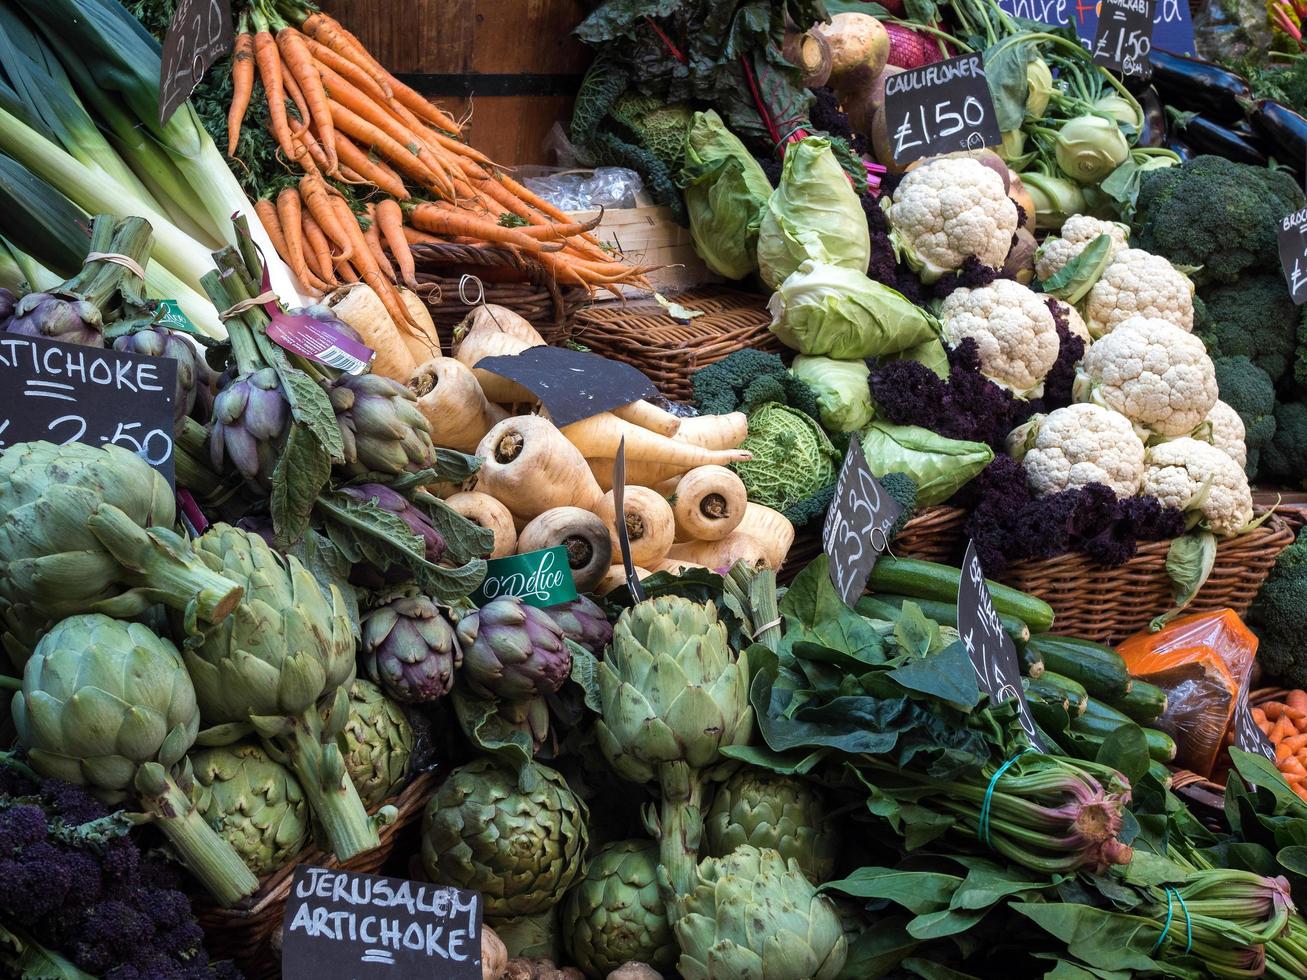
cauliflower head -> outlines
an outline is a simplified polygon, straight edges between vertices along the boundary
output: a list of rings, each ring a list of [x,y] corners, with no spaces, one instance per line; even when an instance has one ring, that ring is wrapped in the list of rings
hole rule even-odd
[[[1038,415],[1012,432],[1006,441],[1009,454],[1023,462],[1031,490],[1041,496],[1096,483],[1108,486],[1121,498],[1137,495],[1144,470],[1145,446],[1128,418],[1097,405],[1074,404],[1043,415]]]
[[[1134,316],[1152,317],[1165,320],[1186,331],[1192,331],[1194,315],[1194,285],[1188,277],[1174,268],[1167,259],[1136,248],[1126,248],[1119,251],[1086,296],[1083,305],[1083,313],[1090,332],[1096,338],[1111,332],[1120,323]]]
[[[1040,247],[1036,255],[1035,265],[1037,278],[1042,281],[1049,279],[1083,251],[1085,247],[1101,235],[1108,235],[1112,243],[1110,254],[1114,258],[1117,252],[1127,248],[1128,227],[1120,223],[1101,220],[1090,215],[1076,214],[1066,219],[1060,231],[1060,237],[1050,237]]]
[[[1185,437],[1161,443],[1148,449],[1141,490],[1145,494],[1155,497],[1164,505],[1179,508],[1198,518],[1218,535],[1233,535],[1249,524],[1253,517],[1253,506],[1250,488],[1242,467],[1223,451],[1208,443]]]
[[[1066,317],[1068,330],[1072,335],[1080,338],[1084,343],[1087,350],[1093,339],[1083,318],[1077,309],[1072,305],[1054,297],[1046,296],[1046,298],[1056,304],[1059,311]]]
[[[1195,432],[1195,437],[1207,442],[1226,453],[1242,468],[1246,467],[1247,460],[1246,435],[1245,423],[1235,409],[1223,401],[1217,400],[1204,422]]]
[[[885,208],[894,239],[905,260],[924,282],[935,282],[944,275],[960,268],[971,254],[987,267],[1002,268],[1018,224],[1018,212],[997,172],[970,157],[939,158],[908,172]]]
[[[1166,320],[1134,316],[1118,325],[1112,332],[1091,344],[1078,370],[1075,391],[1076,401],[1096,403],[1125,415],[1132,423],[1164,437],[1188,435],[1206,418],[1219,397],[1213,364],[1201,340]]]
[[[1057,359],[1060,346],[1055,320],[1043,296],[1012,280],[999,279],[987,287],[955,290],[941,305],[944,338],[954,346],[970,336],[978,345],[982,373],[988,378],[1020,395],[1039,396],[1043,380]]]

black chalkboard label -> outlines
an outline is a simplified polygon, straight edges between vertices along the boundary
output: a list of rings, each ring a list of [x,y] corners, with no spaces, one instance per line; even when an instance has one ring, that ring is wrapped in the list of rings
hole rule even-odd
[[[172,115],[190,96],[209,68],[232,48],[233,28],[230,0],[180,0],[164,38],[162,53],[159,104],[161,125],[166,125]]]
[[[0,332],[0,451],[19,442],[43,440],[60,444],[79,442],[95,446],[114,444],[137,453],[174,484],[173,409],[177,367],[175,359],[102,349]]]
[[[864,590],[868,578],[880,555],[888,549],[888,532],[902,513],[902,509],[870,471],[858,439],[853,437],[850,443],[823,526],[823,548],[829,559],[828,566],[831,579],[846,604],[852,607]]]
[[[1149,74],[1149,55],[1152,43],[1155,0],[1103,0],[1096,26],[1092,58],[1095,63],[1126,76],[1145,76]]]
[[[641,602],[646,599],[631,556],[629,535],[624,516],[625,465],[624,437],[620,440],[613,470],[613,487],[615,530],[618,540],[628,588],[634,601]]]
[[[985,77],[983,55],[973,53],[885,77],[885,97],[884,110],[894,161],[903,166],[919,158],[961,150],[978,150],[998,144],[1001,140],[994,104]]]
[[[1284,218],[1277,230],[1277,238],[1279,255],[1284,276],[1290,288],[1292,298],[1296,305],[1303,305],[1307,300],[1307,207]]]
[[[1275,750],[1266,734],[1258,727],[1252,715],[1248,699],[1247,680],[1240,685],[1232,720],[1233,744],[1238,748],[1249,753],[1260,754],[1273,763],[1276,762]]]
[[[1016,698],[1021,724],[1036,749],[1047,752],[1047,747],[1039,734],[1024,693],[1019,661],[1014,644],[1003,628],[1000,618],[994,606],[973,542],[969,542],[963,563],[957,604],[959,633],[973,663],[981,690],[997,703]]]
[[[563,426],[638,400],[659,396],[656,387],[642,372],[626,364],[592,353],[551,346],[537,346],[519,354],[483,358],[474,366],[518,383],[539,397],[556,425]]]
[[[305,865],[296,866],[283,918],[282,980],[358,980],[430,977],[444,980],[481,980],[481,896],[445,886]]]

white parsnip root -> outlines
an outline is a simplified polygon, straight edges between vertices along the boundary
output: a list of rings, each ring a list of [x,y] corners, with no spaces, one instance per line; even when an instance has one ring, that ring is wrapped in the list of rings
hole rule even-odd
[[[632,563],[649,568],[666,556],[674,541],[674,519],[671,508],[667,501],[649,488],[629,485],[624,488],[623,513],[620,519],[624,522],[630,545]],[[619,559],[621,554],[617,533],[618,516],[615,509],[614,493],[611,491],[604,495],[596,512],[609,529],[613,555]]]
[[[735,473],[721,466],[705,466],[692,469],[677,481],[674,492],[673,510],[676,526],[676,541],[681,542],[695,540],[719,540],[734,531],[744,518],[747,502],[747,492],[743,483]]]
[[[417,396],[418,406],[430,424],[433,444],[468,453],[472,452],[491,427],[506,416],[502,409],[487,400],[472,370],[456,359],[438,356],[427,360],[416,368],[407,382],[408,388]]]
[[[492,531],[494,535],[494,546],[490,557],[497,558],[516,553],[517,536],[512,515],[506,507],[495,498],[485,493],[474,491],[462,491],[445,498],[445,503],[472,523]]]
[[[549,420],[539,416],[513,416],[495,425],[478,444],[475,454],[484,460],[477,476],[477,489],[496,497],[520,520],[529,520],[554,507],[576,506],[595,511],[603,494],[580,453]]]
[[[567,550],[568,563],[576,590],[581,593],[591,591],[608,572],[614,554],[609,529],[603,520],[591,511],[569,506],[551,509],[539,515],[526,525],[518,537],[518,554],[560,546]]]

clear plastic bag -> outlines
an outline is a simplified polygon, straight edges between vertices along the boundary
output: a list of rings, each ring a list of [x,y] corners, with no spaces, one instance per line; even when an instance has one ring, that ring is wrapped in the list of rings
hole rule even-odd
[[[1219,755],[1241,685],[1247,683],[1259,641],[1232,609],[1181,617],[1157,633],[1141,632],[1127,639],[1117,647],[1132,676],[1162,688],[1167,694],[1167,710],[1151,726],[1167,732],[1177,743],[1176,764],[1206,777],[1211,775]]]
[[[617,167],[601,167],[591,171],[566,171],[545,176],[525,178],[522,184],[559,209],[570,212],[635,207],[637,194],[643,189],[643,183],[638,173],[629,169]]]

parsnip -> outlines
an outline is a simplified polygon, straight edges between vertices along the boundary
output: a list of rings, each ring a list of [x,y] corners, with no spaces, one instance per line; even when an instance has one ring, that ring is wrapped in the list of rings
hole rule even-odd
[[[415,293],[404,287],[398,287],[401,298],[410,317],[417,329],[398,324],[399,331],[415,362],[419,365],[431,358],[441,356],[442,352],[441,343],[437,327],[425,302]]]
[[[429,422],[433,442],[437,445],[471,453],[491,427],[502,418],[502,410],[488,402],[472,370],[456,359],[438,356],[427,360],[417,367],[408,381],[408,387],[417,397],[419,408]]]
[[[675,437],[678,441],[686,442],[707,449],[720,450],[737,448],[748,436],[748,426],[747,417],[742,411],[728,414],[700,416],[682,419]]]
[[[676,482],[673,510],[677,542],[696,540],[712,541],[724,538],[734,530],[744,518],[747,502],[747,491],[739,476],[727,469],[718,465],[693,468]]]
[[[694,569],[705,569],[708,567],[699,563],[683,559],[669,558],[662,559],[652,570],[656,572],[661,571],[669,572],[673,574],[680,574],[686,571]]]
[[[674,520],[671,508],[667,501],[649,488],[629,485],[624,488],[623,513],[620,519],[624,521],[631,550],[631,559],[634,564],[649,567],[666,556],[674,538]],[[595,511],[609,529],[613,556],[621,556],[616,527],[618,518],[615,509],[614,492],[610,491],[604,495]]]
[[[554,507],[577,506],[590,510],[597,508],[603,495],[580,453],[549,420],[539,416],[514,416],[494,425],[478,445],[475,453],[484,460],[477,476],[477,489],[495,496],[518,518],[528,520]]]
[[[445,498],[445,503],[474,524],[492,531],[494,535],[494,546],[490,557],[497,558],[516,553],[518,538],[512,515],[505,506],[489,494],[475,491],[462,491]]]
[[[617,588],[626,587],[626,576],[624,566],[619,563],[610,567],[607,573],[594,589],[596,595],[605,595]],[[637,564],[634,568],[637,579],[642,581],[653,573]]]
[[[612,409],[612,413],[624,421],[641,426],[664,436],[671,437],[676,435],[682,420],[678,417],[644,400],[640,400]]]
[[[576,507],[560,507],[545,511],[527,524],[518,537],[517,550],[519,554],[563,545],[568,555],[568,563],[576,590],[583,593],[592,590],[607,572],[612,562],[613,553],[610,533],[604,521],[593,512]]]
[[[753,567],[777,567],[770,564],[767,546],[751,535],[737,530],[719,541],[697,541],[674,544],[667,557],[695,562],[714,570],[726,570],[738,562],[743,562]]]
[[[795,527],[783,514],[775,510],[750,501],[745,508],[743,518],[735,531],[749,535],[759,541],[767,549],[767,565],[774,569],[779,569],[793,544],[795,536]]]
[[[511,310],[504,307],[483,304],[474,308],[455,329],[453,337],[455,358],[474,370],[486,396],[490,401],[502,404],[533,403],[539,399],[523,386],[485,370],[475,370],[477,362],[487,357],[518,354],[533,347],[544,345],[545,341],[526,320]]]
[[[375,353],[371,368],[372,372],[402,382],[407,382],[418,362],[404,340],[401,328],[396,325],[378,295],[365,283],[354,283],[336,290],[326,298],[326,304],[335,316],[354,330]]]
[[[629,465],[635,461],[687,468],[715,464],[722,465],[752,459],[751,453],[741,449],[710,450],[679,440],[671,439],[620,419],[611,413],[603,412],[560,428],[568,440],[588,458],[615,458],[620,444],[625,440],[625,458]]]

